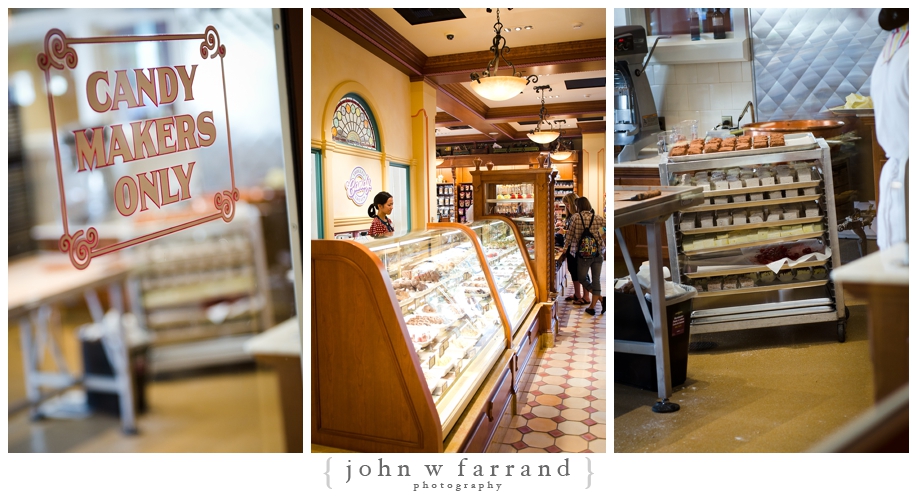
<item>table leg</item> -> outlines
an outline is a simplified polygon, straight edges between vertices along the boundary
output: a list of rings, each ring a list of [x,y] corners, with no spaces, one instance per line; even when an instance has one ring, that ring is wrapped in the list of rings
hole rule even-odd
[[[109,285],[108,288],[108,293],[109,297],[110,307],[116,309],[119,313],[123,315],[125,311],[123,299],[123,295],[122,288],[121,284],[116,282]]]
[[[653,411],[659,413],[667,413],[676,411],[680,408],[677,404],[669,402],[668,398],[672,392],[669,353],[668,328],[665,301],[665,280],[663,274],[663,260],[661,247],[663,232],[663,222],[658,220],[646,225],[651,277],[651,295],[653,303],[652,311],[654,343],[657,379],[657,388],[660,401],[654,405]]]
[[[137,434],[137,429],[135,419],[133,392],[130,373],[130,360],[128,347],[123,329],[120,325],[116,332],[107,332],[102,338],[103,347],[114,372],[114,383],[118,396],[123,432],[130,434]]]
[[[30,419],[35,420],[39,419],[38,402],[40,399],[40,391],[37,379],[38,368],[37,355],[35,352],[31,324],[29,315],[24,315],[20,320],[20,336],[23,360],[26,390],[27,397],[30,403]]]
[[[100,325],[105,318],[105,311],[102,307],[102,305],[99,301],[99,296],[94,289],[88,289],[83,292],[83,296],[86,300],[86,306],[89,307],[89,314],[92,315],[92,321]]]
[[[615,233],[618,240],[620,250],[628,270],[631,281],[634,286],[635,292],[638,296],[638,303],[640,307],[648,329],[653,329],[652,317],[646,304],[642,287],[639,283],[636,274],[637,274],[628,250],[622,231],[616,228]]]
[[[58,325],[52,326],[51,321],[52,309],[48,306],[42,306],[39,310],[36,325],[36,332],[41,338],[43,345],[38,347],[39,358],[37,363],[41,362],[42,355],[44,352],[44,344],[46,344],[56,365],[58,371],[62,372],[67,375],[70,375],[69,369],[67,365],[57,341],[54,336],[54,330],[58,330],[58,335],[63,334],[58,321]]]

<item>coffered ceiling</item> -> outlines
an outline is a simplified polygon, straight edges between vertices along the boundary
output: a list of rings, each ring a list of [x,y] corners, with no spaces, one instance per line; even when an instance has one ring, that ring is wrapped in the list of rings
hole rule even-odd
[[[470,73],[483,71],[492,56],[490,52],[497,12],[489,13],[483,8],[439,9],[373,9],[312,9],[312,15],[378,56],[409,76],[412,81],[425,80],[437,89],[437,144],[485,141],[524,140],[537,121],[541,104],[540,97],[530,83],[518,97],[499,102],[481,98],[471,88]],[[524,76],[538,74],[538,85],[550,84],[552,90],[545,93],[545,105],[551,121],[562,119],[566,137],[580,136],[583,129],[590,131],[604,130],[605,105],[606,9],[500,8],[502,26],[511,30],[501,32],[511,50],[504,55]],[[459,18],[411,24],[399,11],[420,22],[443,14]]]

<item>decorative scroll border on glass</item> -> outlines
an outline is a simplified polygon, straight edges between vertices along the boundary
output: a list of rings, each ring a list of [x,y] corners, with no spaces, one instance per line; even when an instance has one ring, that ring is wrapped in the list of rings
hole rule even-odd
[[[208,26],[201,34],[182,34],[77,38],[69,38],[59,29],[50,29],[44,38],[44,52],[37,56],[38,67],[44,72],[46,88],[50,85],[51,70],[71,70],[77,67],[79,60],[73,45],[88,44],[106,44],[163,41],[201,40],[200,55],[205,61],[219,57],[226,122],[226,129],[231,189],[216,193],[212,199],[216,212],[139,237],[99,248],[100,234],[94,226],[71,233],[68,219],[56,119],[52,94],[48,92],[49,111],[54,142],[54,154],[57,171],[64,234],[59,238],[59,250],[69,254],[73,266],[81,270],[87,267],[93,258],[110,253],[218,219],[228,223],[233,219],[240,193],[235,184],[228,108],[223,60],[226,54],[225,45],[220,44],[218,32],[214,26]]]

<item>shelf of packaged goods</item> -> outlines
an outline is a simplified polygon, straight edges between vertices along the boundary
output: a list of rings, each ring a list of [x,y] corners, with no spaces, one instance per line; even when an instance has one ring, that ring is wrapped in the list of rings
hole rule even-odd
[[[803,189],[823,186],[821,180],[812,180],[814,181],[797,182],[760,186],[731,189],[706,191],[704,193],[705,198],[724,196],[732,196],[746,194],[760,193],[776,191],[781,191],[793,189]]]
[[[506,203],[534,203],[534,198],[521,198],[517,199],[489,199],[485,202],[489,204]]]
[[[737,266],[734,268],[715,270],[692,272],[687,272],[683,275],[690,279],[702,279],[712,277],[735,275],[740,275],[750,273],[768,272],[772,270],[764,265],[752,265],[748,266]],[[801,262],[791,267],[785,267],[795,269],[802,268],[807,268],[822,267],[826,265],[828,259],[820,261],[814,260],[813,261]]]
[[[253,333],[258,331],[258,323],[255,315],[249,314],[222,322],[218,327],[208,323],[200,323],[181,326],[171,326],[161,329],[151,328],[157,346],[185,343],[236,335]]]
[[[822,286],[827,284],[828,280],[826,277],[825,279],[811,280],[802,282],[788,283],[775,283],[745,288],[740,288],[732,290],[708,291],[702,291],[697,293],[695,298],[702,298],[734,295],[775,291],[782,290],[808,288]]]
[[[147,290],[142,297],[142,301],[147,311],[169,307],[187,305],[189,301],[195,301],[237,298],[241,296],[252,294],[256,284],[255,274],[243,274],[212,280],[186,284],[159,289]]]
[[[750,243],[734,244],[709,248],[705,248],[698,250],[684,251],[685,256],[691,256],[707,254],[741,249],[791,241],[797,241],[807,239],[818,238],[825,234],[826,231],[822,229],[811,233],[806,233],[797,235],[761,240]]]
[[[690,235],[716,233],[743,230],[758,229],[810,223],[823,221],[824,217],[822,215],[817,217],[804,217],[797,219],[784,220],[750,224],[737,224],[726,226],[718,226],[707,228],[698,228],[687,230],[682,228],[681,233],[685,235]]]
[[[804,195],[806,196],[790,197],[757,201],[737,202],[722,204],[704,204],[697,206],[683,209],[680,211],[684,213],[691,212],[715,211],[724,209],[741,208],[745,208],[761,206],[767,206],[814,201],[820,200],[823,195]]]

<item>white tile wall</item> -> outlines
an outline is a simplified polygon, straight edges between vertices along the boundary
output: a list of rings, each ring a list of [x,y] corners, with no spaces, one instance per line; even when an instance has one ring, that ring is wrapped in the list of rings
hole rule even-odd
[[[653,94],[658,114],[665,117],[667,127],[686,119],[698,119],[700,131],[708,130],[720,123],[721,116],[731,116],[735,121],[748,101],[753,100],[752,67],[751,62],[725,62],[720,63],[686,64],[664,65],[656,64],[648,66],[647,74]],[[739,124],[751,123],[750,111]]]

